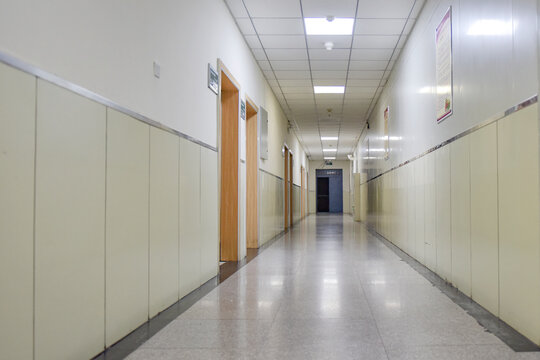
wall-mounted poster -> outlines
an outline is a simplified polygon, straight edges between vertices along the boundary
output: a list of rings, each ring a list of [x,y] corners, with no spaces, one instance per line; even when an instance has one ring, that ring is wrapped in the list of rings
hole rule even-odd
[[[453,92],[452,53],[452,25],[451,6],[447,11],[440,24],[436,29],[436,93],[437,115],[437,123],[452,115],[453,109]]]
[[[389,107],[388,105],[384,111],[384,148],[385,154],[383,159],[388,160],[389,156],[390,147],[389,140],[390,140],[389,133]]]

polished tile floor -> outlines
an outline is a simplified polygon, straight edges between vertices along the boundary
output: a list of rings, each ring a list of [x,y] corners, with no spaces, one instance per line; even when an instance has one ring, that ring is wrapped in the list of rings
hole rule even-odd
[[[540,359],[540,353],[515,353],[499,339],[486,331],[473,318],[402,260],[383,243],[368,232],[362,224],[354,222],[350,216],[330,215],[312,215],[302,222],[194,305],[130,355],[129,360],[152,359],[366,359],[372,360],[385,359],[490,359]]]

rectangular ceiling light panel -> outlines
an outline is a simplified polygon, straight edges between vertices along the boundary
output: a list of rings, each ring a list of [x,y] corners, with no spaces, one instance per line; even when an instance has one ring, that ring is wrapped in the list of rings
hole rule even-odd
[[[345,86],[314,86],[314,90],[315,94],[343,94],[345,91]]]
[[[354,23],[354,18],[335,18],[331,21],[327,20],[327,18],[305,18],[304,20],[307,35],[352,35],[353,31]]]

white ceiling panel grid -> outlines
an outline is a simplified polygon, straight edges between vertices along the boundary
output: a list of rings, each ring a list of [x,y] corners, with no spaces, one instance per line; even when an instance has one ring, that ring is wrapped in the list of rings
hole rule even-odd
[[[224,0],[274,93],[305,149],[313,159],[321,159],[325,156],[322,146],[331,146],[338,150],[333,153],[340,159],[346,159],[364,127],[368,110],[377,101],[423,5],[425,0],[403,0]],[[329,17],[355,19],[353,35],[309,35],[305,34],[304,17],[324,18]],[[313,86],[345,86],[345,94],[314,94]],[[339,136],[338,141],[322,141],[320,136]]]
[[[258,34],[261,35],[304,35],[304,27],[303,22],[301,18],[254,18],[253,23]]]

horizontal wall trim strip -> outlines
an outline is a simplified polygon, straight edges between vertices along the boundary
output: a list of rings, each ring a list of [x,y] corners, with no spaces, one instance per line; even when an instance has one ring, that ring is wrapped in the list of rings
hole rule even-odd
[[[374,180],[380,177],[412,162],[427,155],[432,152],[437,150],[461,138],[479,130],[484,127],[496,122],[514,113],[530,106],[538,102],[538,95],[536,95],[512,107],[501,113],[495,115],[473,127],[441,143],[418,155],[370,179],[362,183],[362,185]]]
[[[176,135],[189,141],[216,152],[219,150],[215,147],[200,140],[178,131],[138,113],[133,111],[118,104],[113,101],[80,86],[70,82],[58,76],[38,68],[8,54],[4,52],[0,51],[0,62],[54,84],[96,102],[130,116],[149,125]]]
[[[259,168],[260,171],[272,176],[280,180],[283,180],[283,178],[273,174],[268,171],[265,170],[261,168]]]

